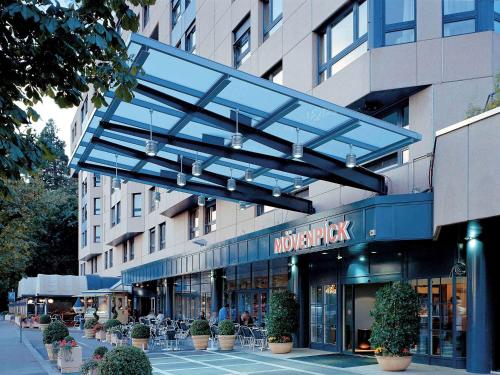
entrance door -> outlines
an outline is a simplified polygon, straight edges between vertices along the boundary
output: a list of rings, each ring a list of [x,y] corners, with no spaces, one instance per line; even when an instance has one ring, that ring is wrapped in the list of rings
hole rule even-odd
[[[254,291],[237,292],[237,313],[236,318],[238,321],[243,312],[248,311],[254,322],[254,324],[263,324],[268,310],[267,302],[268,300],[268,290],[252,290]]]
[[[337,332],[337,310],[338,306],[337,295],[337,284],[326,284],[311,287],[311,307],[310,311],[311,327],[311,347],[322,348],[336,350],[337,340],[338,335]]]

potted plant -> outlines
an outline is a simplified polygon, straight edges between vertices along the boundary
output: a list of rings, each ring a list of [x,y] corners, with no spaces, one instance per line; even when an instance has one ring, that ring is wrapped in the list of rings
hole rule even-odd
[[[193,343],[196,350],[203,350],[207,349],[210,335],[210,328],[209,324],[207,320],[197,320],[192,323],[190,329],[190,333],[192,337]]]
[[[48,326],[51,322],[51,319],[49,315],[44,314],[40,316],[39,322],[39,326],[41,331],[44,332]]]
[[[136,347],[126,346],[120,346],[106,353],[104,357],[99,363],[98,370],[100,375],[114,375],[118,374],[125,375],[152,375],[152,367],[148,358],[144,352]]]
[[[95,336],[98,341],[105,341],[106,337],[106,333],[102,324],[98,323],[97,323],[94,328],[95,330]]]
[[[73,337],[68,335],[64,339],[59,342],[59,349],[57,359],[57,365],[61,372],[62,373],[71,373],[78,372],[82,365],[82,350]]]
[[[104,328],[106,332],[106,336],[105,341],[106,341],[111,343],[111,330],[113,327],[120,326],[121,324],[121,322],[119,320],[115,319],[108,319],[104,324]]]
[[[85,320],[84,327],[84,336],[87,338],[94,338],[95,336],[95,327],[97,324],[97,320],[94,318],[89,318]]]
[[[49,324],[43,333],[43,341],[45,345],[49,359],[50,360],[54,360],[57,358],[54,356],[53,345],[54,341],[57,343],[65,338],[69,333],[68,329],[62,322],[58,321],[54,321]]]
[[[221,351],[222,350],[233,350],[236,336],[235,333],[234,323],[229,320],[225,320],[220,322],[218,326],[218,338]]]
[[[272,353],[277,354],[282,354],[289,353],[292,349],[293,345],[292,334],[297,328],[298,322],[297,316],[298,310],[298,305],[295,299],[295,294],[286,290],[273,292],[270,299],[270,312],[267,318],[266,327],[267,325],[269,347]]]
[[[136,324],[138,325],[134,325],[131,332],[132,344],[134,347],[139,348],[145,350],[147,349],[150,335],[150,328],[147,326],[143,324]]]
[[[81,371],[83,375],[98,375],[98,367],[100,362],[108,351],[108,347],[100,346],[95,349],[92,357],[86,361],[84,363],[81,368]]]
[[[0,313],[0,321],[1,321],[5,320],[5,315],[8,313],[5,311],[1,312]]]
[[[377,291],[374,309],[370,314],[373,318],[372,330],[370,342],[375,349],[376,358],[381,368],[386,371],[404,371],[410,364],[412,360],[410,349],[415,343],[418,337],[419,323],[419,303],[418,296],[414,289],[409,285],[404,283],[393,283],[395,284],[385,286]]]

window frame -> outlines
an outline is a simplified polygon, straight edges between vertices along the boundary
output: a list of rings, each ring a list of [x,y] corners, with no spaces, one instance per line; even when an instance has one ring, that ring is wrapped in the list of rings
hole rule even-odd
[[[151,213],[155,211],[156,209],[156,203],[154,199],[155,187],[151,187],[148,191],[148,195],[149,201],[148,199],[149,207],[149,213]]]
[[[414,19],[411,21],[407,21],[390,24],[386,24],[386,0],[383,1],[382,16],[382,26],[383,30],[382,34],[383,46],[389,46],[398,45],[416,42],[417,34],[417,27],[416,23],[417,13],[417,0],[413,0],[414,14]],[[412,41],[400,43],[390,44],[386,44],[386,34],[393,32],[402,31],[406,30],[413,30],[414,37]]]
[[[454,36],[463,35],[474,33],[478,31],[478,7],[479,5],[477,0],[473,1],[475,6],[473,11],[468,11],[456,13],[445,15],[444,4],[446,0],[441,0],[442,10],[442,37],[445,38]],[[469,20],[474,20],[474,31],[470,32],[449,35],[445,36],[445,25],[456,22],[465,21]]]
[[[128,250],[128,260],[130,261],[134,260],[135,256],[135,241],[133,237],[129,239]]]
[[[142,217],[142,193],[132,193],[132,211],[131,213],[132,217]],[[139,197],[140,197],[139,207],[136,203],[136,198]]]
[[[94,225],[93,227],[94,231],[93,242],[96,243],[101,243],[102,234],[101,225]],[[97,228],[99,231],[99,236],[97,236]]]
[[[148,236],[149,244],[149,254],[151,254],[155,252],[156,250],[156,228],[154,225],[153,227],[149,229],[149,238]]]
[[[189,211],[188,218],[188,234],[189,240],[191,240],[200,237],[201,234],[200,229],[200,211],[199,207],[195,207]],[[195,213],[197,214],[198,224],[198,226],[195,226],[195,220],[193,220],[195,217]]]
[[[159,224],[159,250],[161,250],[165,249],[166,245],[166,222],[164,222]]]
[[[282,3],[282,7],[281,12],[273,21],[273,11],[272,13],[273,8],[272,4],[274,0],[263,0],[263,37],[264,41],[275,31],[280,27],[276,27],[282,21],[283,17],[283,0]],[[269,17],[266,20],[266,6],[268,9],[267,13]]]
[[[173,30],[178,23],[180,19],[182,14],[181,5],[181,1],[179,0],[172,0],[171,3],[171,30]],[[173,11],[178,9],[180,11],[177,13]]]
[[[93,206],[94,204],[93,210],[93,214],[96,215],[101,215],[102,211],[102,201],[100,197],[94,197],[93,200]],[[97,203],[98,201],[98,205]]]
[[[109,268],[112,268],[113,266],[113,249],[111,249],[113,248],[109,249],[108,262]]]
[[[101,187],[102,183],[102,179],[100,174],[94,174],[93,179],[94,188],[95,187]]]
[[[233,37],[233,66],[238,69],[247,59],[250,55],[251,51],[251,22],[250,14],[247,14],[238,25],[234,28],[232,33]],[[248,40],[248,47],[243,54],[236,53],[238,49],[247,42]]]
[[[196,23],[194,20],[193,22],[189,27],[185,33],[185,43],[184,47],[185,51],[189,52],[193,54],[196,54]],[[194,35],[194,44],[193,46],[190,42],[188,49],[188,41],[192,41],[193,38],[190,36]]]
[[[369,0],[356,0],[340,13],[327,21],[326,25],[321,28],[317,33],[317,64],[318,68],[317,77],[317,84],[324,82],[321,79],[322,74],[326,71],[325,81],[333,75],[332,69],[335,64],[365,43],[368,43],[368,23],[367,25],[367,32],[360,36],[359,33],[359,10],[360,4],[366,3],[367,8]],[[331,58],[332,53],[332,28],[345,19],[352,11],[353,17],[353,42]],[[326,38],[326,59],[325,63],[321,63],[322,38]]]
[[[216,216],[217,208],[216,201],[213,201],[213,203],[206,204],[204,208],[204,219],[205,223],[204,228],[204,234],[208,234],[216,231],[217,229],[216,224],[217,226],[217,219],[215,218],[214,220],[210,220],[212,216],[212,213],[215,212],[215,216]]]
[[[122,262],[125,263],[128,261],[128,245],[127,241],[125,241],[122,246]]]

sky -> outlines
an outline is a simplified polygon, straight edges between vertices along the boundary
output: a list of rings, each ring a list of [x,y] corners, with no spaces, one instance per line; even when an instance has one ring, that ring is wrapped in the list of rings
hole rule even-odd
[[[40,120],[33,124],[34,129],[38,133],[42,130],[48,120],[52,118],[57,126],[59,138],[63,140],[66,144],[65,150],[67,155],[70,156],[71,128],[71,124],[77,109],[76,107],[61,109],[51,98],[45,97],[42,103],[37,104],[34,108],[40,116]]]

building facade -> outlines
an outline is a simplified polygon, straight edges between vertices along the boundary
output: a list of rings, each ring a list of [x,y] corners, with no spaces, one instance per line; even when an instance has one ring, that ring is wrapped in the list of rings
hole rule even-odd
[[[433,197],[432,174],[435,132],[464,119],[471,104],[483,106],[493,89],[495,76],[500,70],[500,0],[378,0],[334,1],[312,0],[172,0],[136,10],[141,18],[141,34],[249,73],[421,133],[422,140],[363,165],[387,178],[388,196],[376,196],[369,191],[318,181],[294,193],[312,200],[316,214],[310,215],[258,205],[241,209],[236,203],[209,199],[204,207],[186,194],[127,181],[118,192],[112,189],[110,177],[79,171],[80,245],[80,274],[119,276],[134,286],[133,304],[140,315],[159,309],[175,319],[197,317],[203,309],[208,314],[229,302],[234,319],[247,309],[257,321],[264,321],[269,296],[274,289],[289,288],[297,293],[301,303],[301,326],[296,339],[298,345],[353,353],[371,351],[365,337],[371,326],[370,313],[376,290],[385,283],[398,280],[410,281],[421,297],[421,323],[419,343],[413,350],[418,360],[482,372],[496,367],[492,353],[487,362],[479,364],[468,356],[467,343],[471,342],[471,325],[467,318],[470,291],[465,273],[456,272],[456,264],[466,257],[466,249],[457,242],[461,229],[444,222],[442,228],[433,224]],[[72,124],[72,149],[77,145],[85,121],[93,110],[90,99],[84,99]],[[301,248],[293,245],[294,237],[325,227],[321,239]],[[342,238],[328,238],[330,224],[345,227]]]

